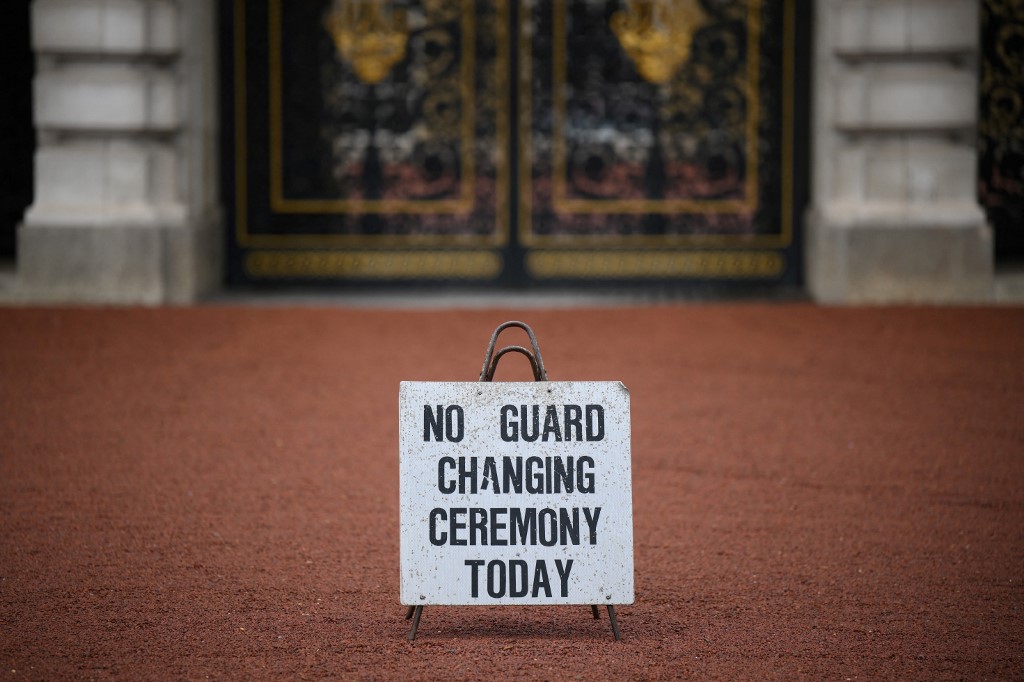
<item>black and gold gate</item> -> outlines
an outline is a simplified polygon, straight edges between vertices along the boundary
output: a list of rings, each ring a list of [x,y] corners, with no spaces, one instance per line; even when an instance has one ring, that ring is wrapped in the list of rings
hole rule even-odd
[[[670,0],[226,0],[224,7],[225,200],[230,220],[228,257],[230,282],[458,282],[511,285],[524,283],[728,281],[793,284],[800,279],[798,218],[803,196],[802,150],[807,15],[803,2]]]

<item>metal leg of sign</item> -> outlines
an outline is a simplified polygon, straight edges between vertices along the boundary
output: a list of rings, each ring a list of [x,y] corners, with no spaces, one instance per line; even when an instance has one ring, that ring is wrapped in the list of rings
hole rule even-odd
[[[405,619],[407,620],[413,617],[415,606],[409,606],[406,613]]]
[[[410,642],[414,640],[416,635],[421,616],[423,610],[423,606],[410,607],[408,619],[410,615],[414,615],[412,626],[408,638]]]
[[[611,605],[608,605],[607,608],[615,640],[617,641],[621,641],[621,635],[618,624],[615,609],[615,607]]]
[[[592,614],[594,620],[600,619],[600,613],[597,606],[595,605],[591,605]]]

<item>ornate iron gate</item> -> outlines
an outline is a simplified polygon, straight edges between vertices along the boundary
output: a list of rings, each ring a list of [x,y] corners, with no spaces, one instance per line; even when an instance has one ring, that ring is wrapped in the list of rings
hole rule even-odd
[[[802,123],[807,11],[801,2],[662,0],[325,0],[302,2],[230,0],[224,3],[225,185],[231,224],[228,255],[230,282],[461,282],[509,285],[526,283],[707,281],[797,282],[800,276],[797,216],[802,204]]]

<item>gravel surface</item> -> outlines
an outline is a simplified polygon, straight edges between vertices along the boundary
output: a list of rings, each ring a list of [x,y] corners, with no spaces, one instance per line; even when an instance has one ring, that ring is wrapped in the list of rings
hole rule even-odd
[[[0,679],[357,679],[526,680],[719,678],[728,679],[1024,679],[1024,308],[838,309],[783,303],[542,310],[401,311],[213,306],[183,309],[0,309]],[[607,617],[595,622],[586,607],[427,607],[413,644],[398,596],[397,393],[400,380],[476,380],[492,329],[511,318],[533,325],[552,380],[621,380],[631,389],[632,405],[636,604],[617,609],[624,641],[613,642]],[[496,381],[529,380],[524,358],[503,359]]]

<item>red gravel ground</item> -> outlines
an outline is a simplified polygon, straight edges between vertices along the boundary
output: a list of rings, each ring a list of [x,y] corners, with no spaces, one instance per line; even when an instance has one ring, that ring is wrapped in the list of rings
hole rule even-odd
[[[0,679],[529,679],[1024,679],[1024,309],[830,309],[801,304],[722,305],[572,310],[403,312],[318,308],[203,307],[188,309],[2,309],[0,319]],[[619,609],[624,641],[614,643],[607,620],[593,621],[586,607],[428,607],[414,644],[398,600],[397,397],[399,380],[476,380],[490,333],[502,321],[519,318],[534,326],[552,380],[622,380],[632,391],[637,602]],[[499,367],[497,380],[528,380],[527,362],[511,355]]]

